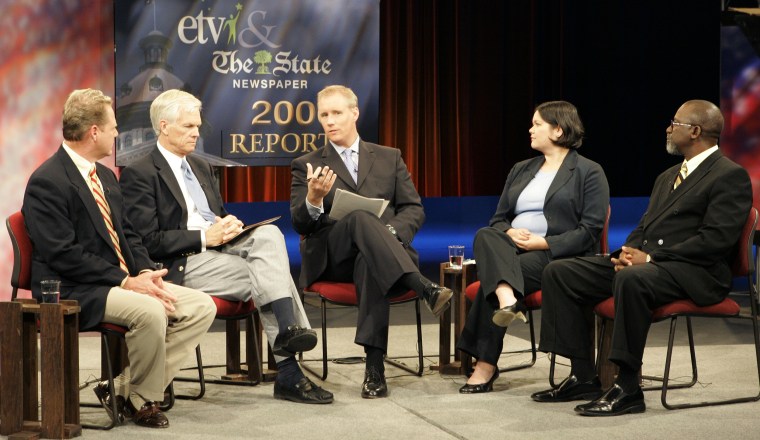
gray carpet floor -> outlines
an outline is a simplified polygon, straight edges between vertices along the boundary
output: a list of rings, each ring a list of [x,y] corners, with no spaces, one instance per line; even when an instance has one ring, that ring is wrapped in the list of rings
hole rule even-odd
[[[518,438],[523,439],[571,439],[752,438],[758,437],[760,402],[673,411],[666,410],[660,403],[660,392],[646,392],[647,412],[640,414],[609,418],[586,418],[573,414],[574,403],[541,404],[531,401],[530,394],[548,387],[549,360],[543,353],[532,368],[504,374],[496,382],[494,392],[477,395],[460,395],[457,390],[467,379],[463,376],[444,376],[428,367],[437,364],[439,324],[425,309],[424,332],[425,375],[417,377],[390,366],[385,367],[391,395],[387,399],[365,400],[359,396],[364,364],[330,363],[328,380],[322,382],[310,377],[335,394],[335,403],[328,405],[303,405],[273,399],[273,385],[269,383],[248,387],[208,384],[205,398],[198,401],[179,400],[167,414],[171,424],[168,429],[157,430],[138,427],[130,422],[106,432],[83,430],[83,439],[153,438],[222,439],[234,438],[309,439],[341,438],[366,440],[391,438],[468,439]],[[700,372],[699,384],[687,390],[671,391],[669,398],[676,402],[758,393],[758,380],[750,322],[734,324],[718,320],[695,321],[695,334]],[[355,313],[353,309],[335,308],[329,311],[329,356],[339,358],[363,356],[362,350],[353,343]],[[412,304],[393,307],[389,354],[400,357],[413,366],[417,364]],[[99,372],[99,338],[94,336],[80,338],[81,400],[95,400],[89,383]],[[504,366],[529,360],[528,326],[520,323],[509,330],[501,362]],[[661,323],[653,326],[645,357],[644,374],[662,374],[668,325]],[[202,348],[205,364],[222,364],[225,358],[223,326],[217,322],[203,340]],[[679,334],[672,376],[682,381],[690,372],[683,325]],[[89,421],[104,421],[104,410],[82,408],[82,419]],[[313,299],[307,299],[307,310],[314,328],[320,325],[319,311]],[[306,356],[315,367],[321,354],[319,346]],[[194,383],[177,383],[177,392],[190,391]],[[557,373],[559,380],[568,373],[567,365],[559,365]],[[208,377],[223,375],[223,368],[207,370]]]

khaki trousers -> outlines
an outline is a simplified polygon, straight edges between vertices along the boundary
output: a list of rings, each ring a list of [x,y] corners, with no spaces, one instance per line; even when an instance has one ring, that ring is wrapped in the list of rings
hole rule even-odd
[[[138,408],[146,401],[162,401],[164,397],[163,392],[178,372],[183,362],[195,349],[215,318],[216,308],[210,297],[203,292],[165,282],[164,287],[176,296],[175,311],[169,314],[158,300],[150,296],[117,287],[112,288],[109,292],[103,321],[127,327],[130,331],[125,335],[128,352],[129,365],[115,381],[117,394],[131,399],[133,404]]]

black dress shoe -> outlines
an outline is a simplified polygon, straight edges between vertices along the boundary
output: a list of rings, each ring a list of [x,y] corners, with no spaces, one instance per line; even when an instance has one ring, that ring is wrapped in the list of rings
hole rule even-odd
[[[136,425],[151,428],[168,428],[170,423],[159,407],[159,402],[146,402],[137,410],[128,398],[125,405],[126,412],[131,415],[132,420]]]
[[[291,325],[286,332],[278,334],[273,345],[273,354],[285,357],[290,357],[299,352],[309,351],[315,347],[317,342],[316,331],[296,325]]]
[[[602,396],[591,402],[576,406],[575,411],[584,416],[614,416],[632,413],[641,413],[645,411],[646,407],[642,390],[639,386],[636,391],[630,394],[625,392],[618,384],[613,384]]]
[[[507,328],[515,318],[519,319],[526,323],[527,323],[527,318],[525,314],[527,312],[527,308],[521,300],[517,300],[517,302],[509,306],[495,310],[492,316],[492,321],[496,326]]]
[[[332,393],[323,389],[315,384],[306,377],[302,377],[294,386],[290,387],[283,385],[275,381],[274,390],[274,399],[287,400],[299,403],[314,404],[328,404],[333,402],[334,398]]]
[[[365,371],[365,377],[362,386],[361,397],[369,399],[387,397],[389,393],[384,375],[374,368],[370,368]]]
[[[120,396],[116,396],[116,413],[113,412],[113,397],[110,392],[108,381],[100,381],[94,388],[93,390],[101,404],[105,409],[109,417],[117,424],[123,423],[125,419],[124,410],[124,398]]]
[[[499,376],[499,370],[497,366],[492,376],[486,383],[474,384],[465,384],[459,389],[459,393],[466,394],[484,393],[492,391],[494,382]]]
[[[577,400],[592,400],[597,398],[602,394],[601,383],[598,377],[586,382],[580,382],[575,375],[570,375],[560,383],[561,384],[556,388],[534,393],[530,397],[537,402],[565,402]]]
[[[436,317],[440,316],[450,305],[450,300],[453,295],[453,291],[447,287],[442,287],[435,283],[431,283],[423,289],[423,299],[430,310]]]

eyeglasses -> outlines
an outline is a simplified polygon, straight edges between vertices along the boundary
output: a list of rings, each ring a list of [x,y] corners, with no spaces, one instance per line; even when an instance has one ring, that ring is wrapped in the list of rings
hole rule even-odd
[[[679,126],[692,127],[696,126],[701,128],[701,126],[694,124],[684,123],[676,122],[675,120],[671,120],[671,128],[673,128],[675,126]]]

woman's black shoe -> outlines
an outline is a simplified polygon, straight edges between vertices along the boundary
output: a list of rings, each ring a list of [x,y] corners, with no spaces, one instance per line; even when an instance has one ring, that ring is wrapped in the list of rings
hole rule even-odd
[[[492,391],[494,382],[499,376],[499,370],[497,365],[494,372],[492,376],[486,383],[476,384],[466,384],[462,386],[458,391],[463,394],[467,394],[484,393]]]
[[[526,323],[527,323],[527,318],[525,314],[527,309],[522,301],[518,299],[516,303],[494,311],[492,318],[494,324],[501,327],[508,327],[515,318],[519,319]]]

